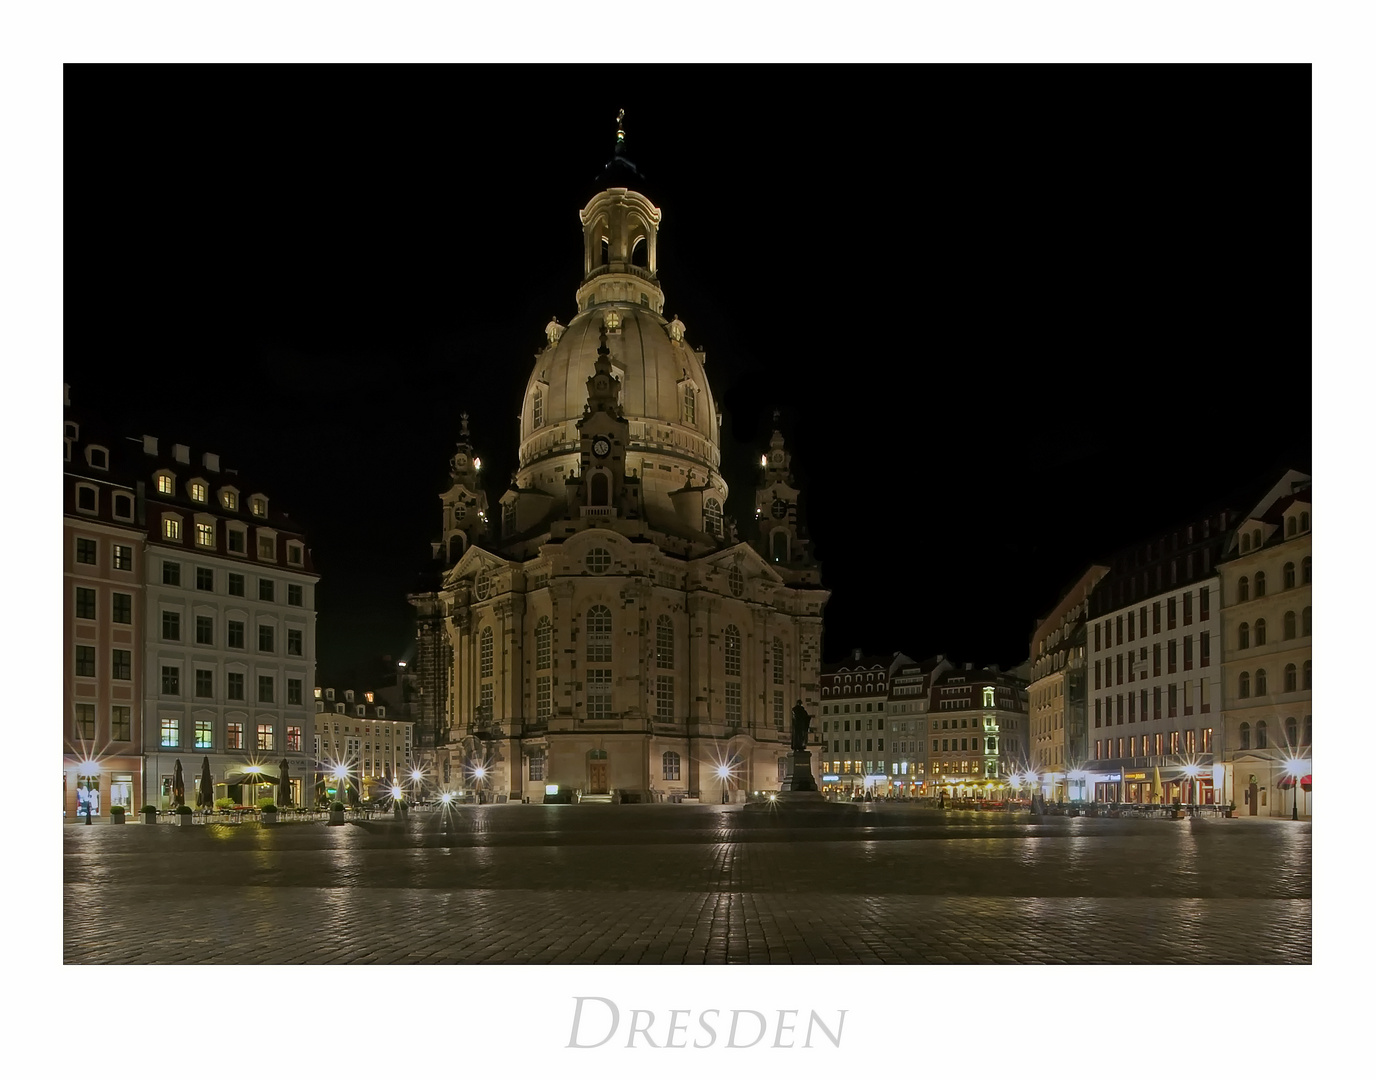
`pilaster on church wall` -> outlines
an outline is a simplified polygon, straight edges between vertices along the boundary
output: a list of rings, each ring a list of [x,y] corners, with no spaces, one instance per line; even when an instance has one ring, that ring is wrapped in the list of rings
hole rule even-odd
[[[712,682],[710,671],[712,656],[710,629],[712,607],[709,597],[700,593],[689,593],[686,598],[688,614],[688,647],[690,651],[689,677],[684,677],[687,688],[687,714],[690,724],[706,723],[710,715],[710,695]]]

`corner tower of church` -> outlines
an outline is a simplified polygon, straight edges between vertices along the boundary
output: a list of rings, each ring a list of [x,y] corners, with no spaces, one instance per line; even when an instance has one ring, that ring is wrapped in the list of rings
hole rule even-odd
[[[827,596],[797,523],[795,490],[785,467],[773,489],[790,508],[778,530],[739,538],[725,511],[728,489],[720,473],[720,421],[705,372],[705,355],[688,344],[684,322],[665,318],[655,250],[662,212],[640,191],[619,118],[616,149],[601,178],[602,187],[578,215],[585,239],[583,276],[568,325],[551,318],[523,398],[518,469],[500,500],[500,519],[489,523],[466,438],[452,464],[455,484],[445,496],[444,571],[437,591],[411,597],[429,634],[442,621],[444,646],[430,651],[444,667],[438,717],[434,774],[448,790],[477,798],[532,801],[743,801],[747,792],[778,790],[793,780],[789,715],[797,702],[816,715],[820,696],[821,620]]]

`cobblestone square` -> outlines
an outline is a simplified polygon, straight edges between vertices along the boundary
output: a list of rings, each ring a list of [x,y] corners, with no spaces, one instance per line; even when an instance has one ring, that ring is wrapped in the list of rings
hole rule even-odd
[[[1309,963],[1311,958],[1311,826],[1305,821],[1197,819],[1182,821],[1047,818],[869,804],[786,812],[709,806],[497,806],[418,811],[404,824],[388,818],[333,827],[318,823],[213,825],[69,825],[64,828],[64,960],[68,963],[379,963],[622,964]]]

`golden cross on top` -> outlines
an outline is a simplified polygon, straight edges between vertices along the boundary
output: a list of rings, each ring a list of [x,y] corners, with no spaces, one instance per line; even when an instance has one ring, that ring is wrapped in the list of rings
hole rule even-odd
[[[624,108],[618,110],[617,121],[617,143],[624,142],[625,133],[623,128],[625,111]]]

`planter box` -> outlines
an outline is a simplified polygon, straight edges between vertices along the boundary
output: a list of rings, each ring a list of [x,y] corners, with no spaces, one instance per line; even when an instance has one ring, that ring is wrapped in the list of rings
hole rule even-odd
[[[111,814],[111,824],[122,825],[126,823],[126,817],[123,810],[117,810],[112,809]]]
[[[192,825],[193,814],[177,814],[178,824],[181,826],[186,827]]]
[[[1186,818],[1187,814],[1185,810],[1181,809],[1172,811],[1172,817],[1176,820],[1182,820]]]
[[[151,811],[142,813],[143,820],[145,824],[150,825],[156,824],[156,820],[157,816],[156,811]]]
[[[345,811],[340,811],[330,810],[329,825],[341,825],[345,824]]]
[[[263,824],[276,824],[278,821],[278,812],[263,811],[261,815]]]

